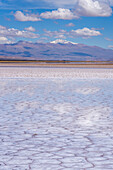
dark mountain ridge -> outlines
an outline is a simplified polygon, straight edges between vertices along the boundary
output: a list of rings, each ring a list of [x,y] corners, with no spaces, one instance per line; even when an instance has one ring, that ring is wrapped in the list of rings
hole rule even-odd
[[[82,44],[74,44],[70,43],[70,42],[65,44],[61,43],[32,43],[24,41],[19,41],[19,42],[12,44],[1,44],[0,47],[0,58],[5,59],[15,59],[34,60],[59,60],[78,61],[113,61],[113,50],[109,49],[105,49],[97,46],[90,46]]]

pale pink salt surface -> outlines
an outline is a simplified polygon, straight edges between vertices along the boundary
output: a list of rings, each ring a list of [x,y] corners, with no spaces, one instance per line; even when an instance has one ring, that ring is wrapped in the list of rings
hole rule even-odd
[[[113,69],[91,69],[86,68],[88,69],[81,68],[83,69],[75,68],[48,68],[28,67],[1,67],[0,70],[0,77],[16,77],[14,78],[23,77],[35,77],[56,78],[88,78],[113,78]]]
[[[69,69],[50,69],[12,68],[0,68],[0,143],[0,166],[1,170],[15,169],[20,170],[30,169],[35,170],[49,170],[70,169],[74,170],[83,169],[94,169],[98,170],[105,169],[113,169],[113,101],[113,81],[112,77],[113,71],[110,69]]]

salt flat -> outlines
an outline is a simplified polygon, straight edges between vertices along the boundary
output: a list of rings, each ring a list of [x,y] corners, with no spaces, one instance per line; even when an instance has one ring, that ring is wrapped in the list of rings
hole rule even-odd
[[[69,68],[64,68],[46,67],[14,67],[9,67],[5,66],[7,67],[0,67],[0,77],[3,78],[26,78],[24,77],[28,78],[32,77],[34,78],[38,77],[36,78],[83,78],[87,79],[92,78],[113,78],[113,69],[104,69],[94,68],[96,69],[90,68],[82,68],[80,69],[71,67]]]
[[[70,68],[72,69],[60,68],[16,68],[2,67],[0,70],[0,170],[54,170],[52,169],[59,170],[93,170],[91,169],[100,170],[105,169],[103,170],[113,169],[113,69],[78,69]]]

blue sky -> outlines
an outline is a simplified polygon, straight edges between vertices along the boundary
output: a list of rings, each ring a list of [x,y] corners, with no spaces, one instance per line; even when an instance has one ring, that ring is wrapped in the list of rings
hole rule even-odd
[[[36,42],[49,42],[57,39],[61,39],[77,43],[81,43],[94,46],[99,46],[105,48],[113,48],[113,32],[112,34],[113,26],[113,17],[112,13],[113,7],[113,0],[61,0],[32,0],[0,0],[0,44],[9,43],[13,43],[22,40]]]

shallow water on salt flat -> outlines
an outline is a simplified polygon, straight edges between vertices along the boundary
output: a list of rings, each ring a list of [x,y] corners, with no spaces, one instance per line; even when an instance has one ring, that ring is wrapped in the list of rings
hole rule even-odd
[[[100,170],[103,169],[113,169],[113,79],[92,79],[48,78],[12,78],[0,78],[0,170],[30,170],[63,170],[67,169],[71,170],[94,169]]]

